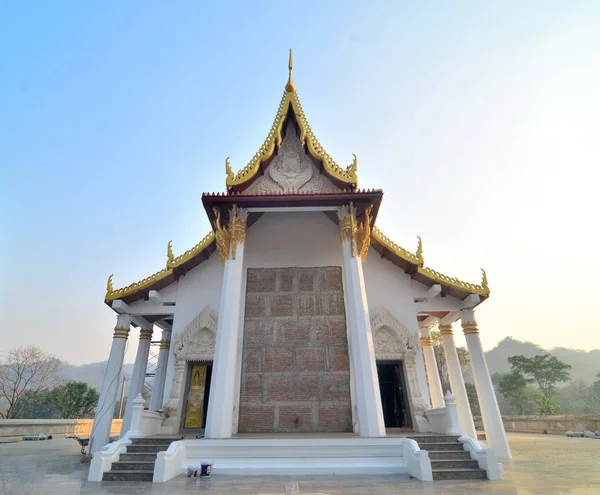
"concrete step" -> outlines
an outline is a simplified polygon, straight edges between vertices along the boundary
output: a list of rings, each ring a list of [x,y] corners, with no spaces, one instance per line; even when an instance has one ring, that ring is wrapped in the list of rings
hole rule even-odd
[[[146,445],[139,444],[135,445],[131,445],[127,446],[127,453],[153,453],[155,454],[161,451],[166,451],[169,445]]]
[[[432,470],[441,469],[452,469],[475,468],[479,468],[478,461],[469,459],[468,460],[458,459],[446,459],[444,460],[431,460]]]
[[[433,469],[433,481],[448,480],[486,480],[487,476],[485,471],[481,469],[463,469]]]
[[[463,445],[457,442],[444,442],[428,443],[424,443],[418,442],[420,449],[430,451],[464,451]]]
[[[458,442],[458,436],[438,435],[418,435],[420,436],[415,436],[407,437],[416,441],[419,445],[422,443],[433,443],[444,442],[442,443],[451,442]]]
[[[118,462],[114,462],[111,467],[111,471],[154,471],[154,461],[136,461],[132,462],[122,461],[121,458]],[[453,465],[448,467],[454,467]]]
[[[111,471],[103,473],[103,481],[143,481],[152,482],[153,476],[153,471],[141,471],[123,470],[121,471]]]
[[[141,445],[139,444],[148,445],[168,445],[175,441],[181,440],[181,437],[145,437],[141,438],[131,438],[132,445]]]
[[[144,462],[148,461],[155,462],[157,455],[154,453],[122,453],[119,458],[119,462],[123,461],[124,462]]]
[[[472,455],[467,451],[447,451],[449,450],[442,451],[428,450],[428,453],[431,460],[470,460]]]

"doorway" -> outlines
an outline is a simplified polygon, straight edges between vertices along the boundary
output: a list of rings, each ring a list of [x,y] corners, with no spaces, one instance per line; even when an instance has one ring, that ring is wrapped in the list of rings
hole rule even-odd
[[[409,408],[408,396],[406,386],[402,361],[379,361],[377,367],[381,400],[385,426],[387,428],[412,428],[412,421]]]
[[[206,423],[206,418],[212,374],[212,363],[189,363],[188,367],[184,400],[182,428],[182,431],[192,432],[205,429]]]

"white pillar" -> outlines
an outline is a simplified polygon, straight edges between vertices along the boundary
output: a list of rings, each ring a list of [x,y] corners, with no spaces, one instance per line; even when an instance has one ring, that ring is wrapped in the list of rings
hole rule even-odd
[[[169,330],[163,330],[159,348],[159,352],[155,377],[150,403],[149,410],[154,411],[161,410],[163,402],[168,360],[170,347],[171,331]]]
[[[433,341],[431,335],[429,326],[424,324],[420,324],[419,328],[421,336],[420,338],[423,350],[424,359],[427,372],[427,378],[432,407],[443,407],[445,402],[436,359],[433,347]]]
[[[439,325],[444,352],[446,359],[451,389],[456,399],[460,427],[465,435],[476,440],[477,436],[469,403],[463,376],[455,344],[451,325]]]
[[[92,455],[109,443],[111,426],[120,382],[120,373],[122,368],[126,345],[131,323],[131,316],[126,314],[121,314],[117,316],[117,323],[114,330],[113,341],[103,381],[100,392],[88,448],[88,455]]]
[[[466,340],[474,379],[483,421],[487,442],[498,458],[505,459],[511,459],[511,453],[490,375],[481,343],[477,326],[472,309],[462,309],[461,314],[461,322]]]
[[[121,431],[121,437],[125,435],[130,429],[134,400],[138,395],[142,393],[144,384],[147,367],[150,346],[152,334],[152,330],[140,329],[140,334],[138,347],[132,375],[127,396],[128,398],[125,409]]]
[[[224,263],[224,271],[220,301],[212,376],[210,388],[205,435],[206,438],[228,438],[232,436],[235,395],[239,393],[239,389],[235,391],[239,335],[242,325],[241,319],[243,260],[245,237],[245,230],[247,213],[243,210],[235,208],[231,212],[229,228],[225,229],[219,225],[220,217],[218,216],[216,233],[219,252]]]
[[[356,237],[359,230],[356,225],[351,204],[350,208],[342,207],[338,213],[340,220],[340,233],[342,244],[348,318],[349,353],[350,363],[356,395],[356,403],[358,414],[358,429],[361,437],[382,437],[386,435],[382,409],[371,327],[366,292],[363,275],[360,251],[367,252],[362,250],[356,241]]]

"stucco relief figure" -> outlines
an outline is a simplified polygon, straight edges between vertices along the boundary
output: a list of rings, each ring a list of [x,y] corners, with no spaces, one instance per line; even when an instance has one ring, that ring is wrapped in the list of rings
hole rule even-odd
[[[213,361],[217,328],[217,316],[210,306],[206,306],[185,328],[181,333],[177,334],[173,342],[174,372],[171,391],[169,399],[162,407],[166,417],[162,425],[171,427],[177,431],[181,417],[181,410],[185,384],[185,374],[188,361]]]
[[[245,191],[245,194],[260,194],[289,191],[318,192],[329,190],[339,190],[327,179],[318,173],[302,146],[293,123],[288,120],[285,135],[277,154],[267,169],[265,175],[261,177]]]
[[[423,411],[430,407],[422,394],[416,372],[416,356],[420,348],[420,340],[414,335],[391,313],[385,307],[380,307],[373,314],[371,318],[375,356],[377,360],[400,360],[404,363],[409,399],[414,412],[414,416],[419,424],[428,423]]]

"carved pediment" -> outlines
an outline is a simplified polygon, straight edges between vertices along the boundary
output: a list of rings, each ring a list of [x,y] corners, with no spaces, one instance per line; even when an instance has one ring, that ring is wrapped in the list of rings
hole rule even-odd
[[[217,315],[208,304],[185,328],[182,332],[175,337],[174,342],[174,355],[176,360],[193,361],[213,361],[217,328]]]
[[[420,347],[419,339],[408,330],[397,317],[392,314],[385,307],[379,307],[373,314],[371,318],[371,323],[376,359],[384,360],[388,359],[393,360],[405,360],[414,362],[417,351]]]
[[[304,149],[297,134],[293,122],[289,119],[286,124],[286,132],[277,154],[267,168],[264,175],[256,180],[243,194],[270,194],[291,191],[299,191],[313,193],[325,191],[339,190],[331,181],[319,173]]]

